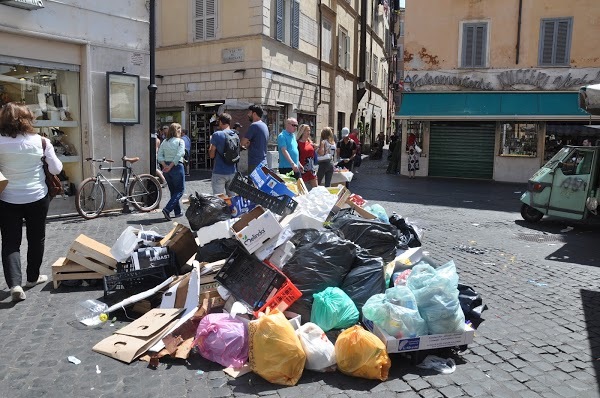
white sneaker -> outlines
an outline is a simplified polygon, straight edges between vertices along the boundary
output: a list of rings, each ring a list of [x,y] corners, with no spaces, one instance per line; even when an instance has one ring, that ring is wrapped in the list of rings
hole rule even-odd
[[[26,298],[25,292],[24,292],[22,287],[20,286],[16,286],[10,289],[12,300],[14,302],[25,300]]]
[[[25,285],[26,288],[30,288],[42,283],[44,283],[48,281],[48,276],[44,275],[39,275],[39,276],[37,280],[38,281],[32,282],[27,281]]]

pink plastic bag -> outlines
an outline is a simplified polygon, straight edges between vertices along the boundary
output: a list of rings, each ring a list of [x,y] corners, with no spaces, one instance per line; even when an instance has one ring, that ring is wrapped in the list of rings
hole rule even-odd
[[[196,334],[196,338],[194,342],[202,356],[211,361],[216,362],[226,367],[241,367],[248,359],[248,337],[247,326],[240,320],[235,318],[228,314],[221,314],[217,313],[205,316],[200,322]]]

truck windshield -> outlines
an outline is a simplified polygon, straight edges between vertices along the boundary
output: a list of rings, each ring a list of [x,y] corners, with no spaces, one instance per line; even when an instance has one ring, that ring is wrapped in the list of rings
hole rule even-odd
[[[572,148],[564,147],[566,148],[563,148],[550,159],[544,166],[544,167],[549,168],[551,168],[557,164],[557,163],[566,159],[570,152]]]

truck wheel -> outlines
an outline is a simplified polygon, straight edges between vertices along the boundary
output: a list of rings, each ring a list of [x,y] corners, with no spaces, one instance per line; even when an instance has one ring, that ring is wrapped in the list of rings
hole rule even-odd
[[[541,212],[530,206],[526,204],[523,204],[521,208],[521,214],[524,220],[531,223],[535,223],[540,221],[543,217],[545,215]]]

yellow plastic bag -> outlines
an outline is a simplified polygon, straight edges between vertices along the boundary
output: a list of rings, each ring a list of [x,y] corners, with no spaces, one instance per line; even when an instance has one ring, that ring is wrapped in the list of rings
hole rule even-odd
[[[388,373],[391,366],[391,362],[386,350],[384,343],[375,335],[358,325],[352,327],[343,331],[339,336],[335,344],[335,352],[337,360],[338,369],[346,375],[384,381],[388,378]]]
[[[296,385],[303,372],[306,360],[306,356],[292,326],[280,311],[276,310],[249,323],[249,359],[251,370],[271,383],[291,386]]]

